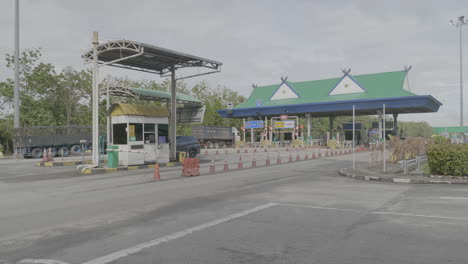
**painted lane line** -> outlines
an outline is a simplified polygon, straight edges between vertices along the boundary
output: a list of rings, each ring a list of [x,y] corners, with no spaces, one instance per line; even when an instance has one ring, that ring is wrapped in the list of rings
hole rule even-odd
[[[401,216],[416,217],[431,218],[440,219],[457,220],[461,220],[468,221],[468,218],[449,217],[445,216],[429,215],[413,214],[405,213],[387,212],[372,212],[372,214],[383,215],[392,215]]]
[[[277,205],[276,203],[268,203],[263,205],[243,211],[221,218],[175,233],[162,237],[125,249],[91,260],[81,264],[106,264],[116,260],[139,252],[147,248],[153,247],[158,245],[164,243],[183,237],[197,231],[200,231],[237,218],[242,217],[255,212]]]
[[[468,200],[468,197],[440,197],[440,199],[446,199],[461,200]]]
[[[68,264],[70,263],[55,260],[47,259],[24,259],[15,263],[20,264]]]
[[[356,210],[340,208],[326,207],[317,206],[303,205],[299,204],[283,203],[275,203],[278,205],[290,206],[295,207],[309,208],[314,209],[332,210],[344,211],[351,212],[361,212],[357,210]]]

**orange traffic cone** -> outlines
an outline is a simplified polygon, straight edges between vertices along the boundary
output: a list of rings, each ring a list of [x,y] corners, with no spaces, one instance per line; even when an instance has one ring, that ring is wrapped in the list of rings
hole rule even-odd
[[[159,181],[160,179],[160,170],[159,163],[156,163],[154,167],[154,175],[153,180],[155,181]]]
[[[210,169],[209,172],[210,174],[214,174],[215,172],[215,168],[214,159],[211,159]]]

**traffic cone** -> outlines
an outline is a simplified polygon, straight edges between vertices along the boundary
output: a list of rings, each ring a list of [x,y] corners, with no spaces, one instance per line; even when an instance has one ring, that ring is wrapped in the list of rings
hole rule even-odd
[[[229,169],[227,159],[225,159],[224,162],[224,166],[223,171],[228,171]]]
[[[266,159],[265,166],[270,166],[271,164],[270,165],[270,160],[269,153],[267,153],[267,158]]]
[[[291,151],[289,157],[288,161],[290,164],[293,160],[292,159],[292,154]]]
[[[252,166],[250,167],[256,167],[256,158],[255,153],[252,160]]]
[[[215,172],[215,168],[214,159],[211,159],[211,162],[209,172],[210,174],[214,174]]]
[[[313,152],[312,157],[312,159],[316,159],[317,158],[315,152]]]
[[[160,179],[160,172],[159,163],[156,163],[154,167],[154,175],[153,180],[155,181],[159,181]]]
[[[241,155],[239,156],[238,169],[242,169],[243,167],[242,156]]]
[[[295,162],[296,160],[296,162],[301,160],[300,159],[299,151],[297,151],[296,158]]]
[[[309,158],[308,151],[306,151],[305,156],[305,158],[303,159],[308,160]]]
[[[325,152],[325,157],[328,157],[329,155],[329,153],[327,149]]]
[[[48,157],[47,153],[46,148],[44,148],[42,160],[43,162],[47,162],[48,161]]]
[[[280,152],[278,150],[277,160],[276,164],[281,164]]]
[[[48,157],[47,156],[48,160],[49,161],[54,161],[52,154],[52,150],[53,149],[49,148]]]
[[[317,156],[319,159],[322,158],[321,152],[319,148],[318,156]]]

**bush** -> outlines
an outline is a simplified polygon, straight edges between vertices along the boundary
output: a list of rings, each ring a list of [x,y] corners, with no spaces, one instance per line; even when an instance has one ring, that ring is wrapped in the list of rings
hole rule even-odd
[[[403,140],[396,137],[391,137],[389,142],[389,146],[391,151],[391,160],[395,163],[400,160],[410,159],[415,157],[419,155],[423,155],[426,153],[426,149],[429,144],[429,140],[424,138],[414,137],[407,138]]]
[[[436,135],[431,138],[433,143],[436,144],[443,144],[450,143],[450,140],[444,137],[439,135]]]
[[[458,144],[453,144],[448,143],[444,144],[432,144],[428,149],[427,154],[428,162],[430,169],[431,173],[436,174],[442,175],[461,176],[468,176],[468,145]]]

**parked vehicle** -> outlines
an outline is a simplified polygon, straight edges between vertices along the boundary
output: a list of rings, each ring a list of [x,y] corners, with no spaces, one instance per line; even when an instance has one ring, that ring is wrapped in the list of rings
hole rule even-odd
[[[234,127],[226,127],[204,126],[193,126],[192,129],[192,135],[197,138],[202,146],[207,146],[211,148],[215,147],[216,145],[223,146],[225,145],[229,147],[234,146],[236,141],[239,141],[240,139],[239,131]]]
[[[176,139],[176,151],[179,152],[186,152],[189,158],[195,158],[200,152],[200,144],[197,138],[196,138],[192,136],[177,136]]]
[[[51,149],[53,156],[59,155],[63,152],[64,157],[72,154],[77,155],[91,147],[91,126],[36,126],[34,127],[23,127],[15,130],[15,135],[13,143],[17,156],[21,156],[25,158],[41,158],[43,154],[44,149]],[[86,140],[87,144],[80,144],[80,140]]]

